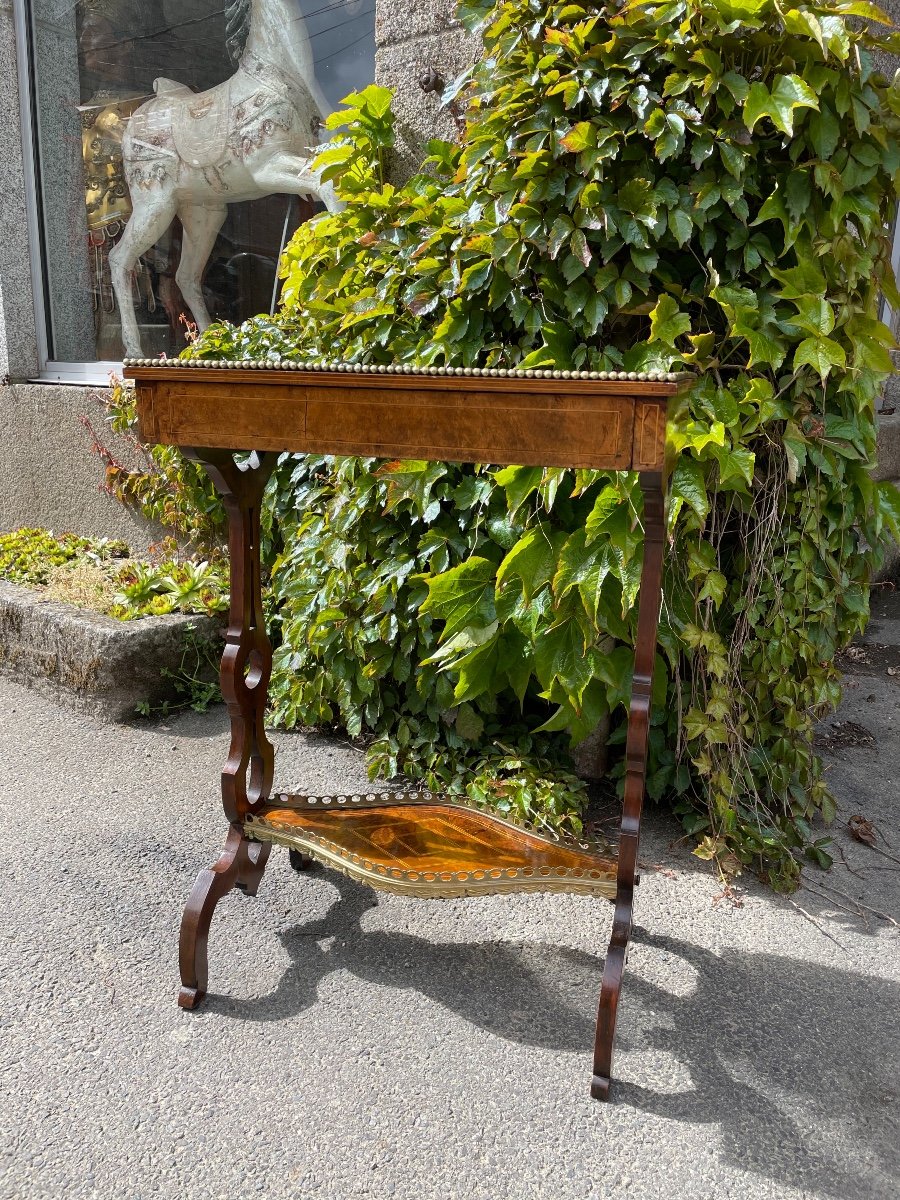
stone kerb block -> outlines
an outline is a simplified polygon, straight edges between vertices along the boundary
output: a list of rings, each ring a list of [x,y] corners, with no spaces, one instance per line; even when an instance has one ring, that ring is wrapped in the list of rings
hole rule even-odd
[[[189,631],[212,644],[218,657],[223,635],[223,618],[178,614],[121,622],[107,616],[42,598],[41,594],[21,586],[0,582],[0,674],[48,695],[65,706],[105,722],[121,722],[134,718],[138,704],[148,700],[152,706],[172,697],[173,685],[163,672],[179,669]]]
[[[900,405],[892,415],[880,415],[878,422],[876,467],[874,473],[876,478],[896,481],[900,480]]]

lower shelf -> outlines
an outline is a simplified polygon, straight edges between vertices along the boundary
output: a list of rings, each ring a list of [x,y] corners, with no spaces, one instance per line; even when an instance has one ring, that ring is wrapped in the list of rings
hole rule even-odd
[[[494,816],[426,793],[390,793],[327,797],[280,796],[256,812],[245,824],[246,835],[253,840],[285,845],[380,890],[422,897],[447,897],[527,891],[551,891],[615,896],[616,860],[592,853],[578,845],[555,841],[524,830]]]

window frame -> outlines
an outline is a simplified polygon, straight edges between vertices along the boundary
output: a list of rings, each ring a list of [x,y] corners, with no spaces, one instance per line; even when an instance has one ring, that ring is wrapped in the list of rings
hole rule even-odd
[[[36,373],[29,376],[29,382],[94,386],[108,386],[111,375],[122,375],[123,360],[65,361],[51,358],[51,323],[50,282],[46,269],[46,235],[43,217],[40,147],[40,127],[38,119],[32,0],[12,0],[19,103],[19,117],[24,187],[23,197],[33,303],[34,327],[38,361]]]
[[[38,366],[36,381],[44,381],[44,371],[50,366],[47,316],[46,277],[43,268],[43,233],[38,196],[39,182],[37,171],[37,142],[35,116],[35,90],[33,86],[33,42],[26,0],[13,0],[14,33],[16,44],[16,54],[24,192],[23,196],[32,287]],[[51,364],[59,369],[51,374],[51,378],[62,373],[67,364]]]

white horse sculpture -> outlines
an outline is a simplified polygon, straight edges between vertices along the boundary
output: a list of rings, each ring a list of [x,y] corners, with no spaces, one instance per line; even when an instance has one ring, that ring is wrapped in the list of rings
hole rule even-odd
[[[329,183],[322,182],[311,168],[311,148],[319,142],[321,124],[330,109],[316,82],[311,44],[297,0],[251,0],[250,31],[235,74],[228,81],[199,94],[172,80],[158,78],[153,85],[156,97],[136,110],[128,122],[122,144],[124,170],[134,209],[119,243],[110,251],[111,276],[121,315],[125,355],[138,358],[142,354],[132,291],[132,274],[139,258],[162,237],[177,215],[183,226],[183,243],[176,281],[200,331],[212,323],[201,288],[202,274],[230,204],[277,193],[313,196],[322,200],[331,212],[341,208]]]

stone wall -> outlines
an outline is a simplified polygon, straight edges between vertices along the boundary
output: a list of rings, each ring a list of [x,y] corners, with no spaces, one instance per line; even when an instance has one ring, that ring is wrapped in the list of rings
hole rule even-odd
[[[394,175],[399,179],[406,178],[416,170],[423,159],[427,142],[436,137],[452,140],[457,134],[450,113],[441,109],[439,93],[426,93],[419,84],[420,78],[431,69],[448,82],[474,62],[480,50],[480,40],[467,33],[457,21],[455,0],[419,0],[415,4],[404,0],[376,0],[376,82],[394,88],[398,135],[394,158]]]
[[[27,526],[46,527],[58,532],[71,531],[86,536],[122,538],[139,553],[165,535],[163,530],[146,522],[102,491],[105,469],[99,457],[92,452],[92,438],[80,420],[86,415],[98,431],[103,429],[103,411],[97,400],[97,389],[47,384],[12,384],[0,388],[0,532]],[[102,431],[105,444],[128,466],[136,463],[137,454],[126,440]]]

